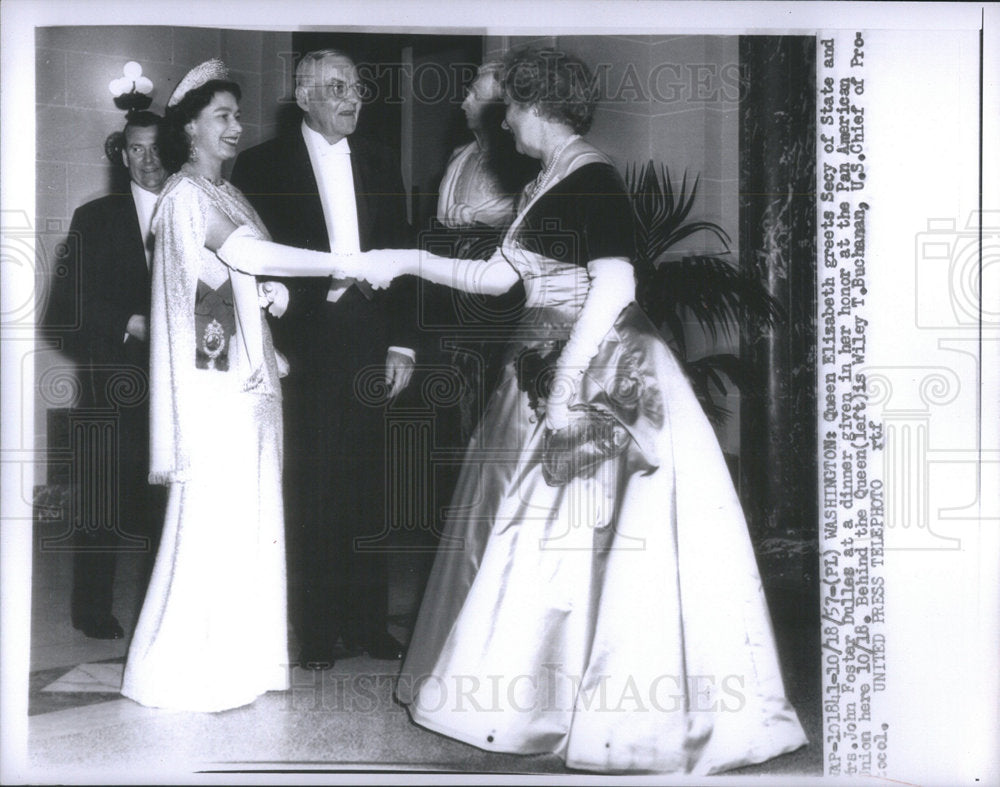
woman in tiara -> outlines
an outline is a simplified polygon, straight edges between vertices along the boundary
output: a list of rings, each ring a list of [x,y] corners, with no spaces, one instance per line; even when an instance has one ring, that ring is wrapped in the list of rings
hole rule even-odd
[[[545,164],[498,250],[489,261],[456,260],[390,250],[379,252],[405,273],[472,292],[499,293],[522,281],[526,292],[525,314],[507,354],[503,376],[471,441],[398,684],[397,695],[420,725],[484,749],[524,754],[557,753],[572,769],[709,774],[767,759],[802,746],[806,738],[785,693],[760,579],[744,518],[716,437],[673,354],[634,302],[632,215],[621,178],[607,157],[583,139],[594,113],[593,80],[584,64],[562,52],[513,52],[505,79],[506,121],[520,150]]]
[[[281,491],[281,360],[274,351],[263,309],[279,317],[287,304],[287,290],[275,282],[257,283],[255,275],[285,276],[333,274],[339,257],[270,244],[267,232],[244,196],[221,177],[222,163],[234,156],[242,129],[239,120],[240,87],[228,79],[225,65],[213,59],[188,72],[168,101],[160,143],[161,159],[172,175],[164,185],[151,225],[156,238],[152,267],[151,349],[151,482],[169,485],[168,508],[157,560],[129,651],[123,678],[122,694],[148,706],[199,711],[218,711],[250,703],[263,692],[288,688],[284,531]]]

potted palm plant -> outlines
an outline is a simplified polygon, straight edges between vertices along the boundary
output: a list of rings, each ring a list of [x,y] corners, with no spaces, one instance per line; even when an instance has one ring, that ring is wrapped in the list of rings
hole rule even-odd
[[[732,337],[741,325],[747,330],[764,330],[784,317],[781,305],[752,273],[743,270],[730,259],[730,236],[715,222],[691,219],[691,214],[697,195],[699,177],[690,186],[685,172],[678,187],[665,165],[649,161],[641,167],[628,164],[625,178],[634,214],[636,249],[637,301],[674,349],[708,417],[718,426],[728,417],[730,411],[718,400],[725,395],[727,377],[738,389],[748,383],[752,371],[731,352],[716,352],[697,358],[689,357],[691,325],[695,324],[716,344],[720,337]],[[721,243],[723,250],[718,254],[680,255],[675,248],[679,242],[699,233],[708,233]]]

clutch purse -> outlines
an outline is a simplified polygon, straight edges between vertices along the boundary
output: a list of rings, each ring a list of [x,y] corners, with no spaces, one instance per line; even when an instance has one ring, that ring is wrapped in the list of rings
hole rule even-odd
[[[566,485],[575,478],[590,478],[595,474],[599,465],[608,460],[619,456],[627,449],[632,438],[626,429],[612,416],[604,411],[590,407],[570,410],[570,423],[566,428],[553,432],[546,432],[543,438],[542,469],[544,479],[549,486],[557,487]]]

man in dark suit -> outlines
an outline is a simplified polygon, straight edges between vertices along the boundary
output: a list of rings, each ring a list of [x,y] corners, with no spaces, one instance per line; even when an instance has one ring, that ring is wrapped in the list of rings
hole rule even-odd
[[[69,259],[78,263],[81,289],[75,304],[60,304],[75,308],[80,320],[76,330],[63,332],[64,348],[77,362],[82,391],[75,435],[77,490],[73,590],[71,610],[72,625],[93,639],[119,639],[124,634],[111,609],[117,550],[147,550],[147,573],[163,522],[163,492],[148,485],[149,442],[148,375],[148,329],[150,305],[150,222],[156,199],[167,175],[158,157],[157,140],[160,118],[151,112],[131,113],[123,130],[121,157],[130,177],[129,187],[90,202],[74,211],[67,243]]]
[[[416,360],[410,339],[416,324],[415,294],[405,286],[374,293],[365,281],[319,279],[287,280],[291,298],[285,316],[274,324],[275,346],[287,356],[291,370],[284,383],[286,438],[285,465],[286,526],[288,537],[290,614],[301,649],[299,664],[318,670],[331,667],[339,638],[349,651],[365,650],[372,658],[401,659],[403,647],[387,632],[388,581],[384,551],[387,516],[385,509],[385,404],[408,385]],[[276,242],[321,251],[350,251],[412,246],[398,161],[380,142],[353,135],[365,92],[351,57],[336,49],[307,53],[296,69],[296,102],[305,115],[299,129],[240,154],[231,178],[254,205]]]

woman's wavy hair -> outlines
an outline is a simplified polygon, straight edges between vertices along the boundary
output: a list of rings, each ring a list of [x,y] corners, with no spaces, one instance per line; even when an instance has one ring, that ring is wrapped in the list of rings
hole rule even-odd
[[[536,108],[542,117],[568,125],[575,133],[584,134],[591,128],[597,96],[597,86],[591,71],[583,61],[567,53],[552,49],[533,49],[519,48],[510,51],[504,58],[506,73],[503,87],[511,102]]]
[[[517,194],[532,179],[536,176],[540,167],[537,160],[517,152],[513,135],[503,127],[505,116],[506,106],[502,97],[504,90],[504,64],[500,61],[488,61],[479,67],[475,79],[485,75],[491,77],[499,88],[497,97],[485,102],[481,110],[480,127],[484,149],[486,166],[496,179],[504,193]]]
[[[171,173],[176,173],[189,158],[191,153],[191,141],[184,127],[189,122],[196,119],[218,93],[229,93],[239,101],[241,97],[240,86],[231,80],[210,80],[202,85],[187,92],[178,103],[166,109],[158,141],[161,162],[166,170]]]

